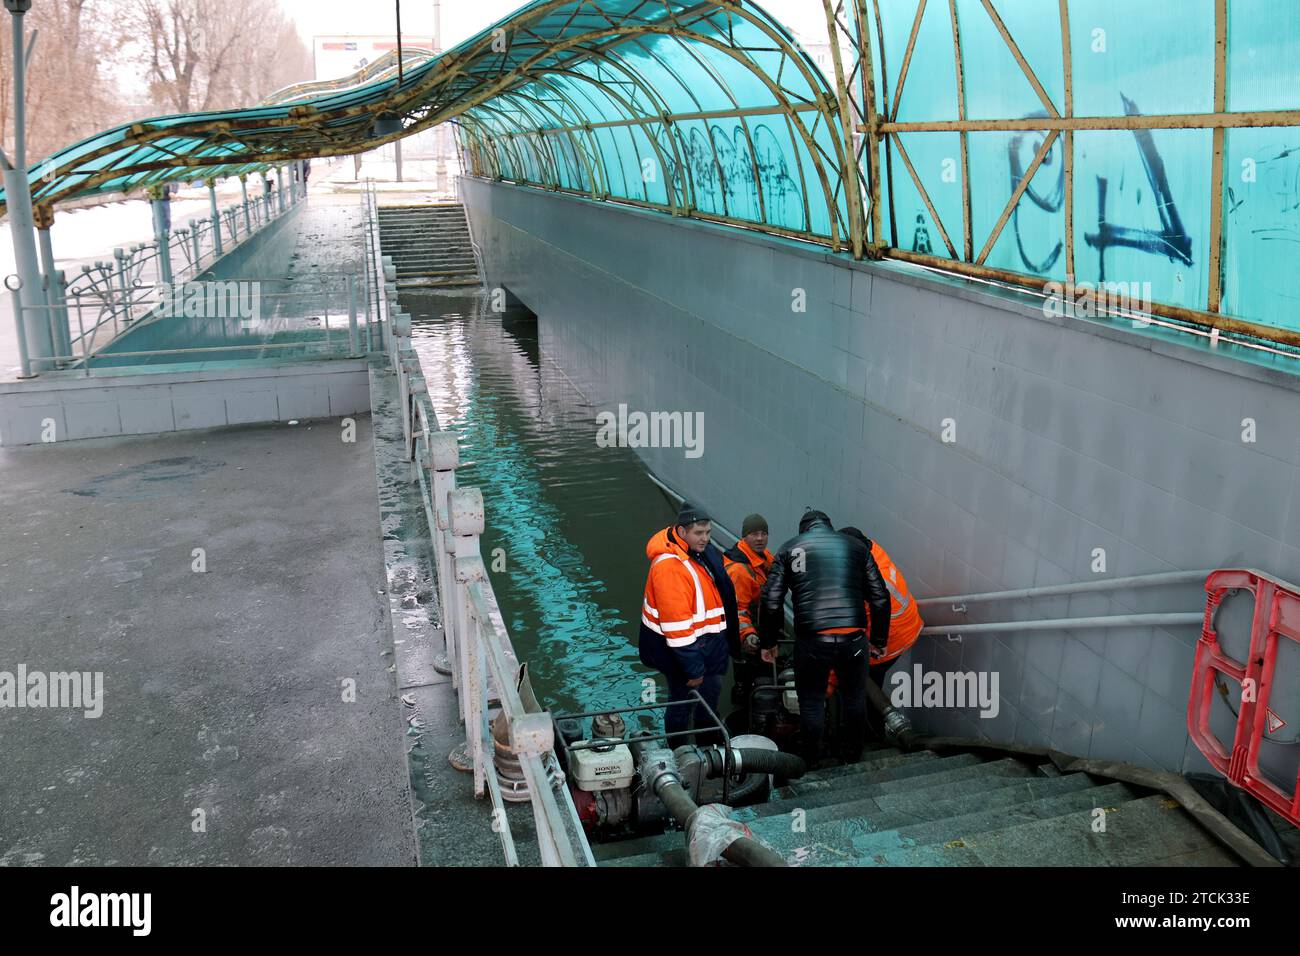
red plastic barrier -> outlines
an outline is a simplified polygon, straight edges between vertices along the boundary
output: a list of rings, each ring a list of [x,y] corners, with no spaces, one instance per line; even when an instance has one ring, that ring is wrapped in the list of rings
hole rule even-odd
[[[1268,707],[1280,641],[1284,639],[1300,643],[1300,595],[1291,585],[1256,571],[1224,569],[1211,573],[1206,580],[1207,601],[1203,631],[1196,648],[1194,672],[1188,708],[1188,727],[1191,738],[1210,763],[1232,783],[1252,794],[1270,808],[1300,827],[1300,779],[1289,794],[1264,777],[1259,768],[1259,752],[1270,723],[1280,720]],[[1251,592],[1255,598],[1248,658],[1244,663],[1227,656],[1221,647],[1213,626],[1215,612],[1230,589]],[[1242,690],[1235,732],[1230,750],[1209,728],[1211,708],[1216,689],[1216,674],[1233,680]]]

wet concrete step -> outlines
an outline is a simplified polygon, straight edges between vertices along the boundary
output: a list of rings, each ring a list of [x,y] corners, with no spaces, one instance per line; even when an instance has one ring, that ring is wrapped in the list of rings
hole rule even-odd
[[[417,271],[406,273],[398,273],[398,280],[403,281],[417,279],[428,279],[432,281],[443,280],[460,284],[478,284],[479,280],[477,274],[468,272],[440,273]]]
[[[813,843],[804,853],[791,853],[793,865],[879,866],[1237,866],[1241,863],[1202,829],[1168,797],[1156,796],[1120,802],[1107,813],[1105,832],[1093,831],[1091,812],[1079,812],[1077,800],[1087,801],[1089,790],[1073,796],[1077,807],[1066,813],[976,833],[956,829],[943,841],[861,853]],[[604,866],[686,866],[687,860],[684,845],[603,861]],[[1045,804],[1039,810],[1050,812]]]
[[[735,818],[758,827],[766,817],[791,815],[800,810],[807,825],[860,816],[870,823],[873,831],[920,824],[944,818],[1005,808],[1046,797],[1085,790],[1096,786],[1086,775],[1074,774],[1056,778],[1034,778],[996,777],[986,778],[993,785],[973,787],[965,784],[956,793],[951,785],[943,785],[895,794],[881,794],[814,807],[804,807],[795,799],[762,805],[758,808],[741,808],[733,812]],[[769,811],[760,814],[748,812],[755,809]]]
[[[381,217],[380,223],[383,228],[435,228],[450,227],[465,228],[467,224],[467,216],[462,215],[438,215],[395,217]]]
[[[882,784],[898,785],[901,781],[883,781],[869,785],[836,787],[781,799],[774,797],[773,802],[735,809],[733,816],[753,826],[763,817],[788,816],[793,809],[803,810],[810,817],[819,812],[827,819],[835,819],[842,815],[851,815],[856,809],[867,808],[895,815],[890,820],[916,818],[926,806],[942,803],[942,797],[951,797],[955,783],[960,783],[962,793],[970,800],[977,800],[986,792],[1019,785],[1021,798],[1031,798],[1036,793],[1051,793],[1051,787],[1038,791],[1024,789],[1026,784],[1042,784],[1050,781],[1032,775],[1022,766],[1022,773],[1011,776],[1003,775],[1008,769],[1003,762],[984,763],[980,762],[913,779],[933,780],[932,785],[889,793],[881,790]],[[671,850],[683,837],[680,832],[605,845],[597,851],[598,859],[612,859],[644,853]],[[939,763],[929,751],[905,756],[916,757],[928,756],[931,762]],[[857,769],[862,764],[854,764],[837,770]],[[982,776],[976,775],[987,767]]]
[[[1099,789],[1083,773],[1054,778],[987,778],[997,786],[992,789],[962,787],[961,794],[954,796],[950,784],[902,794],[885,794],[859,800],[849,800],[812,808],[801,806],[797,799],[735,809],[732,817],[748,824],[753,832],[776,846],[768,837],[774,832],[788,831],[793,811],[802,811],[804,825],[810,829],[835,821],[855,820],[865,826],[865,832],[878,833],[917,830],[926,825],[939,826],[951,818],[982,813],[989,814],[1006,813],[1008,808],[1056,797]],[[684,847],[684,833],[674,832],[594,847],[594,854],[600,862],[627,857],[670,852]],[[1124,792],[1121,799],[1132,799],[1132,793]]]
[[[936,759],[937,755],[931,751],[920,751],[908,753],[892,749],[877,752],[855,763],[828,767],[806,773],[801,777],[790,781],[791,784],[798,783],[805,784],[817,781],[832,781],[870,771]]]
[[[411,249],[400,247],[389,250],[383,250],[383,254],[395,259],[402,258],[419,258],[423,259],[446,258],[470,260],[474,259],[473,253],[469,249],[449,248],[445,247],[433,248],[427,250]]]
[[[902,781],[914,777],[947,772],[960,769],[985,766],[986,762],[977,755],[964,753],[945,757],[931,756],[927,758],[919,756],[895,765],[878,768],[854,766],[853,772],[840,774],[828,779],[795,779],[775,793],[776,799],[804,795],[832,789],[866,786],[892,781]],[[1009,759],[1004,763],[1015,766],[1024,772],[1023,764]]]
[[[381,219],[385,218],[421,215],[443,215],[447,214],[464,215],[464,206],[458,203],[449,204],[435,204],[404,206],[387,205],[379,207],[378,211]]]
[[[465,245],[469,245],[469,236],[467,232],[451,230],[445,232],[415,231],[405,234],[387,231],[381,241],[381,245],[400,245],[407,244],[426,245],[431,243],[454,242]]]
[[[1122,783],[1094,786],[1085,779],[1083,788],[1054,793],[1046,792],[1036,798],[1000,806],[972,809],[965,804],[967,812],[893,827],[888,821],[852,815],[825,821],[798,820],[805,829],[800,833],[794,829],[797,818],[768,817],[750,824],[754,834],[786,857],[789,862],[804,865],[833,865],[846,859],[871,857],[894,850],[945,842],[1042,820],[1071,816],[1090,825],[1094,809],[1116,806],[1133,800],[1134,794]]]
[[[1171,798],[1158,795],[1117,804],[1106,816],[1105,832],[1093,831],[1092,814],[1075,814],[974,834],[955,833],[946,842],[886,851],[861,860],[848,861],[842,865],[869,865],[1083,866],[1201,865],[1240,865],[1239,861],[1196,824]]]
[[[426,232],[412,233],[405,235],[396,234],[386,231],[381,240],[381,247],[445,245],[471,246],[470,238],[467,233],[459,232],[436,233]]]
[[[469,246],[470,242],[468,233],[449,231],[444,233],[421,232],[404,235],[388,233],[381,239],[381,246],[421,245],[452,244]]]
[[[940,766],[943,760],[928,761],[921,764],[888,769],[856,778],[845,778],[843,785],[827,788],[814,784],[818,789],[796,792],[779,792],[774,795],[775,801],[796,800],[807,806],[825,806],[833,803],[864,799],[882,794],[905,793],[938,786],[960,787],[964,789],[981,780],[996,779],[1023,779],[1038,776],[1029,768],[1011,758],[987,763],[955,765],[948,769],[936,769],[928,773],[919,771]]]
[[[821,808],[862,807],[868,810],[921,812],[923,808],[953,797],[955,793],[975,797],[1043,779],[1033,774],[980,774],[977,767],[916,779],[916,785],[900,791],[884,791],[877,785],[843,788],[781,799],[777,798],[767,803],[735,810],[738,817],[747,821],[753,818],[787,813],[793,808],[800,808],[810,813]],[[962,779],[952,779],[960,775]]]
[[[441,267],[463,267],[473,269],[477,268],[475,261],[472,257],[458,256],[396,256],[392,257],[394,265],[400,269],[405,266],[414,264]]]
[[[641,856],[663,854],[684,848],[685,842],[685,832],[678,830],[673,830],[661,834],[611,843],[592,845],[593,856],[599,865],[605,865],[612,861]]]

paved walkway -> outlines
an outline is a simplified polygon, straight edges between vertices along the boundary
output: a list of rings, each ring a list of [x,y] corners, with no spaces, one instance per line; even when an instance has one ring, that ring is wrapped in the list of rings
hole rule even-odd
[[[7,674],[77,670],[103,674],[102,716],[86,717],[84,709],[0,709],[0,864],[411,864],[415,858],[400,705],[397,701],[369,417],[359,416],[355,443],[345,443],[335,419],[0,450],[0,702]],[[202,548],[207,572],[194,571],[195,549]]]

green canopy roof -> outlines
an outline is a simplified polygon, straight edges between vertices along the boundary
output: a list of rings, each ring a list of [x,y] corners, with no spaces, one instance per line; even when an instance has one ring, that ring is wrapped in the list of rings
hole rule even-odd
[[[445,54],[412,51],[397,78],[395,57],[347,79],[289,87],[255,108],[164,117],[115,127],[43,159],[30,172],[34,203],[251,171],[300,158],[351,154],[454,120],[474,174],[754,229],[864,255],[889,257],[1075,297],[1076,287],[1121,286],[1120,303],[1176,321],[1300,346],[1290,267],[1300,235],[1300,8],[1267,0],[1194,0],[1138,6],[1127,0],[806,0],[824,12],[828,40],[819,67],[788,31],[752,0],[536,0]]]
[[[49,156],[29,170],[34,205],[112,191],[130,191],[174,180],[234,175],[299,158],[357,153],[447,120],[458,119],[472,153],[501,176],[735,221],[840,241],[848,231],[842,184],[844,138],[833,88],[785,28],[748,0],[537,0],[446,53],[405,64],[400,82],[388,64],[370,83],[300,84],[253,108],[168,116],[117,126]],[[400,133],[375,134],[379,114],[400,114],[405,125]]]

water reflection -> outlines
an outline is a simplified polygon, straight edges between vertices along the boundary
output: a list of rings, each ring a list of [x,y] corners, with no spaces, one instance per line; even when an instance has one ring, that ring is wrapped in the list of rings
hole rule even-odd
[[[402,294],[403,307],[413,316],[413,344],[420,356],[430,396],[441,426],[458,434],[462,461],[457,483],[483,489],[487,518],[482,550],[504,618],[520,660],[529,662],[534,686],[544,704],[554,710],[590,709],[639,703],[645,670],[637,659],[636,634],[647,565],[643,548],[650,534],[669,523],[674,512],[630,449],[597,447],[595,409],[539,349],[535,322],[526,312],[490,313],[484,296],[413,289]]]

